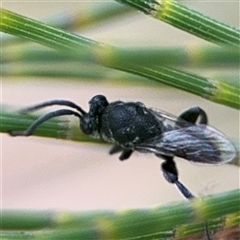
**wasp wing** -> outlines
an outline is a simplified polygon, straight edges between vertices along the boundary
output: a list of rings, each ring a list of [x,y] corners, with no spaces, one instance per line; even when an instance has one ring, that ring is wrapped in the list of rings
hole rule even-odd
[[[195,162],[207,163],[216,164],[228,162],[234,159],[236,155],[236,151],[232,143],[221,133],[215,129],[208,125],[200,124],[192,125],[164,132],[160,135],[149,140],[143,143],[135,145],[135,149],[139,151],[143,151],[155,153],[156,155],[177,156]]]
[[[164,126],[163,131],[170,131],[172,130],[181,128],[186,127],[192,126],[195,124],[186,121],[174,115],[164,111],[156,109],[149,108],[148,111],[156,117],[161,124],[162,122],[163,128]]]

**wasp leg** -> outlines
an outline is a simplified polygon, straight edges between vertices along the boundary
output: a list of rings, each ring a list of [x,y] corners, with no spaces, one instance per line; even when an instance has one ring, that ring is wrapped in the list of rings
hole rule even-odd
[[[188,122],[195,124],[197,121],[198,117],[200,117],[199,122],[201,124],[208,124],[208,120],[207,115],[205,111],[199,107],[194,107],[187,110],[180,114],[178,118],[180,118]]]
[[[187,199],[191,199],[195,197],[194,196],[178,179],[178,173],[175,162],[174,162],[172,157],[161,156],[166,160],[164,161],[166,162],[162,163],[161,168],[162,169],[164,178],[170,183],[175,184],[179,190]]]
[[[110,149],[109,153],[110,155],[123,151],[123,148],[119,145],[115,145]]]
[[[133,151],[132,149],[124,149],[121,154],[119,158],[119,160],[123,161],[124,160],[128,159],[131,155]]]
[[[109,154],[114,154],[122,151],[121,155],[119,156],[119,160],[123,161],[124,160],[128,159],[131,155],[133,151],[132,149],[126,149],[122,147],[119,145],[115,145],[110,149]]]
[[[157,155],[159,157],[161,157],[165,159],[165,161],[166,162],[162,163],[161,168],[162,169],[164,178],[170,183],[171,183],[175,184],[180,191],[184,196],[186,198],[190,200],[191,199],[195,198],[195,196],[179,181],[178,180],[178,173],[175,162],[174,163],[173,157]],[[211,240],[211,238],[209,233],[207,221],[206,223],[205,221],[204,226],[205,230],[206,240]]]

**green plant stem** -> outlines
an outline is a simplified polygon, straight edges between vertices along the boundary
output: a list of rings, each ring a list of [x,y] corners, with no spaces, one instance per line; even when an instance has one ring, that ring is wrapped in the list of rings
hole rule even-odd
[[[48,61],[44,63],[42,61],[38,63],[37,62],[26,64],[14,64],[12,67],[11,64],[2,66],[2,76],[11,76],[23,77],[34,76],[47,78],[52,77],[50,78],[64,79],[69,78],[75,79],[80,81],[85,79],[98,81],[105,80],[111,73],[107,71],[103,71],[103,69],[98,66],[93,65],[89,64],[90,65],[83,64],[79,66],[79,62],[71,62],[55,64],[54,62]]]
[[[139,48],[133,47],[116,48],[108,54],[116,61],[123,62],[126,58],[130,63],[152,66],[159,66],[164,65],[192,67],[203,68],[210,68],[221,67],[225,68],[230,67],[239,67],[239,61],[240,53],[234,48],[206,47],[207,46],[189,47],[150,47],[144,46]],[[85,60],[85,56],[75,56],[54,51],[45,50],[35,47],[19,45],[19,47],[15,47],[14,50],[9,48],[4,48],[2,51],[2,63],[20,62],[43,62],[50,61],[61,62],[74,61],[79,63],[80,59],[83,63]]]
[[[76,34],[70,34],[61,30],[47,25],[31,19],[22,16],[3,9],[1,8],[1,15],[0,29],[3,31],[17,36],[26,38],[30,40],[41,43],[43,45],[50,47],[54,47],[55,49],[69,51],[69,50],[73,51],[84,46],[87,47],[92,47],[100,45],[98,42],[82,37],[79,38]]]
[[[25,233],[32,233],[35,239],[63,239],[87,239],[115,239],[138,239],[136,238],[147,239],[173,237],[175,231],[178,237],[183,237],[192,233],[203,232],[204,230],[203,222],[208,220],[210,229],[215,229],[226,225],[222,217],[231,213],[232,226],[239,224],[239,219],[235,213],[240,211],[240,190],[234,190],[228,192],[187,202],[173,203],[162,206],[151,208],[120,211],[94,211],[74,213],[68,212],[60,212],[24,211],[4,210],[2,213],[2,224],[1,228],[10,234],[9,230],[29,230]],[[46,229],[42,231],[29,231],[32,230],[39,230]],[[176,230],[174,226],[178,226]]]
[[[73,13],[69,12],[60,13],[56,15],[51,17],[47,20],[47,24],[48,24],[56,28],[66,29],[71,30],[87,28],[87,27],[101,23],[104,21],[113,21],[113,18],[118,18],[123,15],[124,16],[128,14],[133,12],[131,8],[127,7],[118,5],[120,4],[111,4],[102,2],[101,4],[97,4],[95,8],[85,9],[85,11],[77,12]],[[6,47],[8,46],[12,46],[12,44],[17,44],[22,43],[26,41],[26,39],[13,37],[14,36],[9,36],[2,39],[2,46]]]
[[[165,67],[160,67],[156,70],[152,68],[134,65],[122,66],[118,65],[118,69],[137,74],[140,76],[146,77],[153,80],[161,82],[180,89],[200,96],[210,100],[214,102],[220,103],[240,110],[240,89],[233,86],[233,87],[227,84],[216,81],[197,75],[192,74],[178,70]]]
[[[238,109],[240,108],[239,94],[239,90],[226,84],[224,85],[215,81],[213,81],[207,78],[170,68],[164,67],[159,67],[136,64],[133,62],[129,62],[128,59],[118,60],[117,55],[118,49],[114,47],[102,44],[95,41],[72,34],[54,28],[11,12],[1,9],[1,17],[0,30],[8,33],[27,38],[40,43],[44,45],[64,52],[76,56],[84,54],[86,60],[94,63],[132,73],[152,79],[178,88],[200,96],[213,101]]]
[[[218,44],[224,44],[230,46],[240,47],[240,31],[201,14],[180,4],[176,1],[172,0],[137,0],[139,1],[131,0],[115,0],[117,1],[131,6],[145,13],[150,15],[155,18],[161,20],[170,24],[176,27],[199,37],[211,42]]]

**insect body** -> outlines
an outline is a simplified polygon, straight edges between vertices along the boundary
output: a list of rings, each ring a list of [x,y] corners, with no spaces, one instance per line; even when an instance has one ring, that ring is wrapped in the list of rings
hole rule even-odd
[[[83,133],[97,137],[114,144],[109,154],[121,152],[119,159],[124,160],[129,158],[133,151],[146,152],[150,152],[165,160],[161,166],[165,178],[169,183],[174,183],[185,197],[189,199],[194,197],[190,192],[178,179],[178,172],[173,158],[176,156],[195,162],[218,164],[230,161],[235,157],[236,151],[231,142],[221,133],[207,124],[207,114],[199,107],[192,108],[184,112],[178,117],[172,115],[165,112],[151,109],[146,107],[141,102],[127,102],[117,101],[109,103],[104,95],[96,95],[89,101],[90,107],[89,112],[85,112],[82,108],[72,102],[64,100],[55,100],[47,102],[25,109],[25,111],[33,111],[48,106],[57,105],[61,105],[69,107],[73,109],[61,109],[47,114],[35,121],[26,131],[22,132],[13,131],[9,133],[13,136],[30,136],[38,126],[51,118],[64,115],[73,115],[79,118],[80,122],[80,128]]]

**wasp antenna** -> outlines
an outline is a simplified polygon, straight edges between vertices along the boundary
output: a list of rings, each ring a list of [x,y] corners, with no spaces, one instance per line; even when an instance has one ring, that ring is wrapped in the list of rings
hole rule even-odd
[[[77,117],[81,120],[82,119],[82,115],[81,115],[77,112],[67,109],[62,109],[48,113],[45,115],[39,118],[34,122],[32,124],[26,131],[11,131],[8,133],[12,136],[29,136],[33,134],[33,133],[36,129],[39,126],[43,123],[47,121],[52,118],[65,115],[73,115]]]
[[[26,112],[33,111],[46,107],[56,105],[66,106],[72,108],[76,109],[78,111],[83,115],[87,114],[86,113],[81,107],[74,103],[70,101],[66,100],[59,100],[55,99],[57,100],[52,100],[48,101],[32,106],[23,109],[20,111],[24,113]]]

